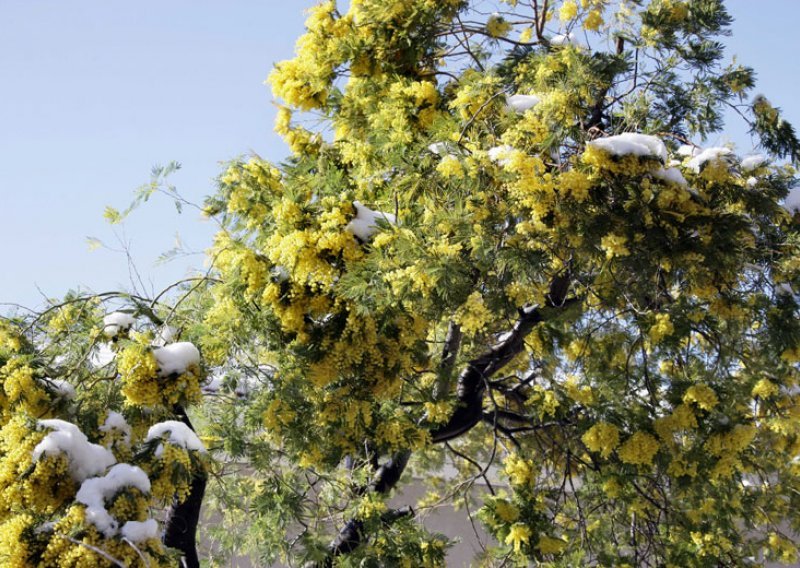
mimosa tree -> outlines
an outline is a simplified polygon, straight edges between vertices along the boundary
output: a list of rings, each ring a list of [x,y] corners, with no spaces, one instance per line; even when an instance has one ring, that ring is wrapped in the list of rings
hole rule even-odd
[[[721,0],[593,0],[477,2],[458,0],[351,0],[346,12],[330,0],[312,9],[294,59],[277,64],[269,80],[280,105],[276,128],[292,150],[285,162],[273,165],[256,156],[229,163],[205,209],[222,227],[208,252],[210,273],[154,300],[126,295],[132,316],[107,320],[115,358],[103,367],[86,362],[101,342],[103,296],[72,297],[41,314],[10,319],[3,329],[0,453],[0,556],[24,565],[89,566],[124,557],[126,565],[167,564],[171,546],[196,565],[193,536],[207,472],[213,472],[209,504],[222,518],[214,534],[222,548],[296,566],[439,566],[445,563],[448,539],[427,531],[421,521],[435,507],[465,503],[496,541],[475,562],[490,566],[736,566],[795,561],[800,487],[800,324],[796,291],[800,291],[800,194],[794,187],[800,145],[793,129],[764,96],[753,97],[754,71],[738,63],[725,63],[719,38],[727,33],[730,18]],[[50,438],[71,428],[76,424],[107,461],[77,476],[72,454]],[[746,120],[758,149],[701,146],[722,134],[725,116]],[[121,465],[138,470],[97,500],[80,497],[89,480],[109,478]],[[147,511],[173,501],[167,526],[182,528],[159,544]],[[425,481],[431,487],[420,503],[389,504],[395,487]],[[202,385],[213,395],[192,409],[206,448],[192,435],[184,409],[199,402]],[[117,525],[112,531],[93,512],[99,502]],[[163,336],[164,325],[181,331],[179,347]],[[119,413],[129,430],[114,434],[112,412]],[[76,391],[72,398],[59,395],[65,384]]]

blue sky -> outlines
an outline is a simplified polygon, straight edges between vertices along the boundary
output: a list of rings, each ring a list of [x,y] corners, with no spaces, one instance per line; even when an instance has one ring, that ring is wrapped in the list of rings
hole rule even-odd
[[[314,0],[272,1],[169,0],[128,2],[91,0],[0,0],[0,237],[0,302],[18,302],[32,307],[42,302],[40,291],[53,298],[79,285],[98,291],[132,287],[126,255],[105,248],[89,252],[85,237],[93,235],[115,249],[128,242],[147,294],[185,275],[187,269],[202,267],[202,255],[181,258],[167,265],[154,266],[155,259],[172,245],[178,232],[187,248],[201,252],[210,242],[214,227],[190,210],[179,216],[167,199],[158,199],[132,215],[122,229],[112,229],[101,217],[106,204],[124,208],[136,187],[147,181],[152,165],[177,160],[184,166],[172,179],[184,196],[198,203],[213,190],[213,181],[222,161],[253,151],[275,161],[286,155],[286,148],[272,131],[274,111],[269,90],[263,83],[274,62],[291,56],[295,39],[302,32],[303,12]],[[789,120],[800,127],[800,79],[798,72],[800,0],[728,0],[729,9],[735,18],[729,52],[758,71],[758,90],[784,110]],[[750,148],[741,128],[729,131],[744,152]]]

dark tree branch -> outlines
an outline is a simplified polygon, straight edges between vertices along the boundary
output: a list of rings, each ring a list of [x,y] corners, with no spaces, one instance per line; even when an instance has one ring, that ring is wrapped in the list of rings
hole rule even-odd
[[[329,555],[321,565],[325,568],[332,568],[333,564],[333,560],[336,556],[352,552],[362,541],[364,537],[362,530],[363,526],[362,522],[351,518],[346,524],[329,547]],[[398,509],[390,509],[381,515],[381,521],[386,524],[390,524],[402,518],[415,515],[411,507],[406,506]]]
[[[179,568],[199,568],[200,566],[197,550],[196,536],[207,479],[206,471],[202,470],[195,473],[192,480],[189,494],[182,503],[176,495],[166,514],[164,525],[163,543],[167,546],[178,550],[183,554]],[[194,431],[193,427],[183,407],[175,406],[174,411],[181,421]]]
[[[407,465],[411,454],[407,449],[396,453],[388,460],[378,468],[371,484],[367,487],[359,488],[358,495],[371,491],[381,494],[387,493],[395,487]],[[356,519],[349,519],[328,547],[328,554],[323,562],[315,566],[327,568],[333,567],[333,559],[340,555],[349,553],[360,545],[365,537],[362,531],[363,523]],[[383,515],[384,522],[392,522],[398,518],[414,513],[410,508],[405,508],[395,511],[389,511]],[[403,511],[402,515],[393,514],[398,512]]]
[[[433,396],[435,400],[441,400],[449,393],[452,374],[460,347],[461,341],[463,335],[459,325],[452,321],[449,324],[442,352],[442,356],[439,367],[438,379],[434,391]]]
[[[408,462],[412,452],[405,450],[396,453],[386,462],[379,468],[372,482],[372,490],[378,493],[384,494],[391,490],[395,486],[399,480]]]
[[[483,397],[486,385],[491,376],[506,365],[524,349],[524,341],[528,334],[540,323],[546,319],[545,310],[537,306],[530,306],[521,309],[519,318],[513,328],[504,339],[477,358],[470,361],[459,376],[456,393],[459,405],[448,422],[431,433],[431,438],[434,443],[444,442],[463,435],[482,420],[482,409]],[[547,308],[562,308],[576,300],[566,300],[570,284],[570,278],[568,272],[557,276],[552,280],[547,298]]]
[[[535,306],[522,308],[517,322],[505,338],[479,357],[469,362],[458,378],[456,394],[459,405],[447,423],[431,432],[431,442],[436,443],[446,442],[466,433],[484,418],[483,399],[489,379],[524,349],[524,339],[537,325],[547,319],[549,309],[566,307],[577,300],[566,300],[571,280],[568,271],[553,278],[547,297],[547,305],[545,309]],[[363,523],[355,519],[349,519],[329,546],[326,558],[315,566],[319,568],[332,568],[335,557],[350,552],[359,546],[366,538],[362,531]],[[405,450],[396,453],[378,468],[370,486],[362,489],[362,493],[370,490],[384,495],[395,487],[408,463],[412,452]],[[455,337],[460,341],[460,329],[455,334],[451,325],[445,349],[451,348]],[[443,363],[447,356],[447,350],[443,356]]]
[[[322,564],[317,565],[325,568],[329,568],[333,566],[333,559],[339,555],[346,554],[354,550],[361,543],[363,536],[362,528],[364,524],[360,521],[355,519],[349,519],[334,540],[331,543],[328,548],[328,554],[325,560]]]

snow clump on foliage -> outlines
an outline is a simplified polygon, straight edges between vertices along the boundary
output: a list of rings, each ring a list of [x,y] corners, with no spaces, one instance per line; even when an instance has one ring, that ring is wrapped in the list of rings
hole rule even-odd
[[[702,149],[696,146],[689,144],[685,144],[678,147],[677,154],[684,157],[694,157],[701,153]]]
[[[133,487],[144,493],[150,493],[151,484],[145,472],[138,467],[127,464],[117,464],[109,470],[105,476],[88,479],[83,482],[76,496],[76,501],[86,506],[85,516],[87,521],[91,523],[109,539],[118,534],[119,524],[106,509],[105,502],[127,487]],[[141,537],[144,532],[139,526],[135,525],[127,532],[135,537]]]
[[[614,156],[620,157],[631,155],[642,157],[653,157],[659,159],[662,163],[666,163],[668,158],[666,147],[662,140],[654,136],[637,133],[625,133],[598,139],[589,142],[588,145],[605,151]]]
[[[197,348],[191,342],[179,342],[153,349],[153,354],[159,367],[159,376],[168,376],[172,374],[183,374],[189,366],[200,364],[200,354]]]
[[[122,537],[130,541],[136,543],[158,537],[158,524],[156,520],[152,519],[141,522],[137,521],[127,521],[121,530]]]
[[[195,433],[184,423],[177,421],[165,421],[153,425],[148,431],[145,442],[161,439],[168,433],[167,441],[171,444],[187,450],[192,450],[201,452],[205,452],[205,448],[200,440]],[[159,445],[155,453],[158,458],[163,452],[163,445]]]
[[[74,387],[69,383],[66,380],[60,379],[45,378],[44,381],[57,396],[70,401],[76,397],[76,392]]]
[[[123,435],[123,440],[129,444],[132,430],[131,427],[120,413],[110,410],[104,424],[99,427],[99,431],[106,433],[111,432],[115,430],[121,432]]]
[[[511,152],[515,149],[509,145],[502,145],[500,146],[495,146],[488,150],[488,156],[491,161],[501,166],[504,166],[508,164],[510,160],[509,156]]]
[[[522,113],[534,107],[541,101],[540,97],[533,95],[514,94],[506,97],[506,107],[507,109],[515,112]]]
[[[34,449],[32,453],[33,461],[38,461],[43,455],[50,456],[64,454],[68,457],[70,475],[75,481],[80,482],[91,476],[97,475],[103,472],[110,466],[116,463],[114,455],[108,450],[99,445],[90,443],[88,439],[78,427],[71,423],[56,419],[38,420],[39,426],[53,430],[44,437]]]
[[[356,212],[356,216],[346,225],[346,230],[358,238],[362,242],[368,242],[378,229],[378,221],[381,220],[389,224],[396,224],[396,216],[392,214],[384,212],[372,210],[362,204],[358,201],[354,201],[353,206]]]
[[[661,168],[652,172],[653,176],[658,179],[685,187],[688,186],[688,183],[680,171],[676,167],[665,168]]]
[[[733,153],[729,148],[721,147],[714,147],[703,150],[695,156],[687,163],[687,167],[695,173],[700,173],[704,165],[710,162],[718,161],[722,160],[727,162],[730,157],[732,157]]]
[[[116,311],[106,315],[103,320],[104,325],[103,330],[106,336],[113,338],[118,335],[120,331],[124,331],[130,329],[135,322],[135,319],[132,314],[120,311]]]
[[[761,154],[756,154],[745,157],[741,162],[741,169],[746,172],[748,172],[756,169],[767,163],[768,160],[767,157]]]

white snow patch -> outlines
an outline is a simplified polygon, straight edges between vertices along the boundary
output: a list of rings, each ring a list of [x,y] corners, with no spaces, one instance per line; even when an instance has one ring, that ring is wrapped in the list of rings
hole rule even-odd
[[[126,444],[130,443],[131,434],[132,430],[130,425],[126,421],[123,415],[114,411],[109,411],[105,423],[98,428],[102,432],[110,432],[115,430],[120,432],[123,434],[123,438]]]
[[[130,329],[135,322],[135,319],[132,314],[120,311],[116,311],[106,315],[103,320],[104,326],[103,330],[106,336],[111,337],[115,337],[121,331]]]
[[[684,144],[679,147],[677,151],[678,155],[686,157],[694,157],[698,155],[702,152],[702,149],[696,146],[688,144]]]
[[[208,381],[201,386],[201,389],[204,394],[213,394],[217,393],[221,390],[223,385],[224,377],[219,375],[214,375],[209,377]]]
[[[436,142],[428,145],[428,150],[432,153],[438,155],[445,155],[450,153],[450,144],[446,142]]]
[[[508,332],[504,332],[497,335],[495,341],[495,345],[499,345],[506,341],[510,336],[511,338],[512,332],[510,331],[506,331]]]
[[[283,266],[274,266],[270,271],[271,276],[275,279],[276,282],[281,283],[285,282],[289,280],[289,271]]]
[[[185,424],[179,421],[166,421],[153,425],[148,431],[145,442],[163,438],[165,434],[168,434],[167,441],[171,444],[188,450],[192,450],[202,452],[206,451],[202,443],[195,433]],[[161,443],[156,449],[155,456],[160,457],[163,452],[163,446]]]
[[[633,155],[643,157],[654,157],[659,159],[662,163],[666,163],[668,159],[667,150],[665,145],[662,140],[655,136],[629,132],[590,141],[588,145],[605,151],[615,156],[620,156]]]
[[[657,178],[664,181],[682,186],[687,188],[688,183],[680,171],[676,167],[671,167],[666,169],[661,168],[652,172],[653,177]]]
[[[509,145],[494,146],[488,150],[488,156],[491,161],[501,166],[507,165],[510,161],[510,153],[514,151],[514,148]]]
[[[159,376],[168,376],[172,374],[183,374],[190,365],[196,365],[200,363],[200,354],[197,348],[191,342],[179,342],[154,349],[153,353],[159,368]]]
[[[578,44],[576,37],[574,33],[569,33],[567,34],[558,34],[552,37],[549,41],[550,45],[555,46],[562,46],[566,44]]]
[[[62,379],[45,378],[44,380],[53,391],[60,397],[67,400],[73,400],[76,396],[76,392],[74,387],[66,381]]]
[[[800,213],[800,186],[798,186],[790,189],[788,194],[784,201],[784,206],[789,212],[793,214]]]
[[[54,521],[47,521],[37,526],[34,530],[34,534],[38,535],[40,534],[53,532],[56,524]]]
[[[378,229],[377,223],[380,218],[388,224],[396,224],[396,218],[393,214],[372,210],[362,204],[358,201],[354,201],[353,206],[356,211],[356,216],[346,225],[346,230],[358,238],[362,242],[368,242]]]
[[[237,377],[236,386],[233,392],[237,397],[246,397],[252,392],[258,389],[260,383],[255,377],[249,376]],[[201,386],[201,389],[204,394],[211,395],[219,393],[223,387],[225,376],[217,374],[209,377],[208,381]]]
[[[514,94],[510,96],[506,96],[506,106],[507,110],[511,110],[518,113],[522,113],[536,106],[541,101],[540,97],[533,95]]]
[[[134,543],[138,543],[150,539],[158,538],[158,524],[156,520],[152,519],[149,519],[143,522],[135,521],[129,521],[124,524],[121,530],[122,537]]]
[[[178,329],[174,327],[164,324],[156,331],[153,342],[153,346],[163,346],[171,342],[175,339]]]
[[[756,154],[750,155],[742,159],[741,163],[741,167],[743,171],[748,172],[754,170],[763,165],[767,163],[768,158],[762,154]]]
[[[713,147],[704,150],[695,156],[687,163],[687,167],[695,173],[699,173],[704,165],[709,162],[724,160],[734,153],[728,148],[724,147]]]
[[[76,425],[62,420],[54,419],[37,421],[39,426],[53,430],[44,437],[34,449],[32,453],[33,461],[38,461],[42,455],[51,456],[66,454],[69,464],[69,470],[71,477],[79,483],[89,477],[99,475],[116,462],[114,455],[108,450],[99,445],[90,443],[87,438]]]
[[[756,480],[755,476],[747,475],[743,475],[741,479],[742,485],[746,488],[755,487],[761,484]]]
[[[758,184],[758,180],[756,177],[750,176],[746,181],[746,186],[751,189],[756,187]]]
[[[91,478],[84,481],[76,496],[76,501],[86,506],[85,516],[87,521],[91,523],[108,538],[114,537],[118,533],[119,525],[118,521],[114,519],[105,507],[105,501],[111,498],[124,489],[130,487],[136,488],[145,494],[150,492],[151,484],[145,472],[138,467],[127,464],[117,464],[109,470],[105,476]]]

